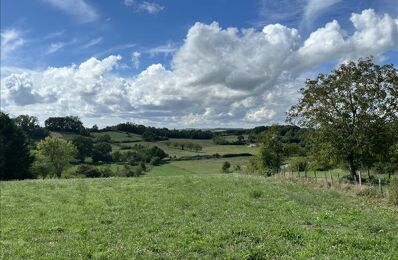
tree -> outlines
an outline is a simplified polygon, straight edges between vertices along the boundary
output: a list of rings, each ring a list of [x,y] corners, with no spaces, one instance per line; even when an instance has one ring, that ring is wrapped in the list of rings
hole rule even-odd
[[[318,143],[331,148],[329,153],[348,165],[352,178],[357,175],[357,171],[364,163],[368,166],[377,161],[387,157],[390,146],[394,144],[398,137],[397,132],[398,108],[398,70],[392,65],[386,65],[380,66],[373,63],[372,59],[368,58],[344,64],[327,75],[320,73],[316,79],[306,81],[306,87],[299,90],[302,96],[298,103],[289,110],[287,120],[302,125],[315,129],[313,136]]]
[[[14,121],[18,127],[22,129],[26,136],[30,139],[42,139],[48,136],[49,135],[49,131],[47,129],[40,127],[37,117],[26,115],[19,115],[18,117],[14,118]]]
[[[112,158],[110,154],[112,150],[112,146],[109,143],[101,142],[99,143],[98,143],[93,146],[92,155],[92,159],[94,163],[101,162],[99,161],[105,162],[109,162],[113,159]]]
[[[279,139],[281,138],[278,134],[278,125],[272,125],[267,132],[262,135],[262,143],[259,150],[259,154],[257,156],[258,169],[260,173],[265,174],[269,176],[275,173],[279,172],[286,154],[283,143]]]
[[[32,178],[29,168],[33,160],[30,154],[27,141],[25,136],[22,130],[16,126],[13,120],[10,119],[9,116],[1,112],[0,113],[0,179],[2,180],[19,179]]]
[[[78,133],[87,134],[83,125],[83,124],[78,117],[74,116],[68,116],[64,117],[51,117],[46,120],[45,121],[45,126],[48,130],[53,131],[61,131]]]
[[[240,135],[237,136],[237,142],[240,144],[244,144],[244,140],[245,140],[244,136],[240,134]]]
[[[76,147],[69,141],[65,140],[61,138],[53,137],[47,137],[38,143],[36,155],[38,163],[47,167],[53,175],[59,178],[64,170],[69,166],[70,162],[74,157],[76,155],[77,151]]]
[[[72,140],[72,142],[75,146],[77,148],[76,159],[80,160],[83,163],[86,157],[91,155],[93,147],[93,142],[91,138],[87,137],[79,136],[75,136]]]
[[[228,161],[224,161],[222,165],[221,171],[224,173],[228,173],[231,167],[231,165]]]

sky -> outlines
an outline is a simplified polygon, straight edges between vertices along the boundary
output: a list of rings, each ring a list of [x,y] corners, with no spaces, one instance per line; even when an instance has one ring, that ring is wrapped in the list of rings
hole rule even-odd
[[[77,115],[87,127],[95,124],[103,126],[124,122],[131,122],[159,127],[180,128],[251,127],[284,122],[286,111],[299,100],[298,90],[304,86],[305,79],[315,77],[319,73],[328,73],[343,62],[370,56],[379,64],[398,64],[398,1],[390,0],[195,0],[1,0],[1,110],[13,116],[24,114],[36,116],[42,121],[51,116]]]

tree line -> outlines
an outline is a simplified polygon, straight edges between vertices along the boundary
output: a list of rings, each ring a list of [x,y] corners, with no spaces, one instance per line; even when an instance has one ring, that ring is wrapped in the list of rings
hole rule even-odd
[[[81,163],[85,163],[86,158],[90,156],[92,164],[106,164],[112,162],[119,162],[126,165],[124,176],[136,176],[137,172],[141,173],[146,170],[145,164],[155,165],[168,156],[164,151],[157,147],[148,147],[137,145],[133,147],[133,151],[122,153],[118,151],[112,152],[111,139],[109,135],[99,136],[96,138],[80,135],[75,135],[70,141],[63,138],[49,135],[48,129],[39,127],[37,118],[26,116],[20,116],[14,119],[10,118],[7,114],[0,112],[0,180],[21,179],[43,177],[61,177],[62,173],[67,169],[71,162]],[[76,124],[79,118],[73,117],[65,120],[55,119],[56,124],[48,124],[57,129],[58,131],[67,129],[71,132],[77,131],[81,134],[82,124]],[[93,167],[84,166],[83,168],[79,167],[79,175],[86,170],[91,177],[97,172]],[[66,123],[67,128],[59,128]],[[101,176],[110,175],[108,170],[108,174],[100,175]]]

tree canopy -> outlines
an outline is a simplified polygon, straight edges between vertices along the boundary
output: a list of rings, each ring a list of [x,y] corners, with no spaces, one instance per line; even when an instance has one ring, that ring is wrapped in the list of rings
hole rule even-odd
[[[33,177],[30,172],[29,168],[33,160],[29,153],[28,144],[25,136],[22,130],[18,128],[12,119],[7,115],[0,111],[0,180],[21,179],[29,178]]]
[[[61,177],[62,172],[63,172],[77,153],[76,147],[69,141],[65,140],[61,138],[52,137],[48,137],[43,140],[39,142],[37,146],[37,150],[36,154],[38,163],[44,166],[43,168],[48,168],[49,172],[57,177]]]
[[[313,136],[316,144],[323,145],[323,148],[329,148],[330,154],[336,157],[347,165],[353,177],[362,166],[371,166],[374,162],[390,160],[389,148],[397,142],[398,122],[398,70],[392,65],[381,65],[374,64],[371,58],[367,58],[342,64],[329,74],[320,74],[314,79],[307,79],[305,88],[300,89],[301,97],[298,103],[289,110],[287,120],[300,125],[316,129]]]

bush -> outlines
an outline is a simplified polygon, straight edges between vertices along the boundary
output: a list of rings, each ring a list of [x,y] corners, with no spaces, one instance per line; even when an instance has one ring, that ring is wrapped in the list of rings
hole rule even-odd
[[[100,143],[99,142],[111,143],[112,141],[112,139],[110,135],[108,134],[103,134],[105,135],[100,135],[96,137],[96,142]]]
[[[112,159],[110,153],[112,150],[112,146],[109,144],[104,142],[100,142],[100,143],[95,144],[92,151],[92,159],[94,163],[96,163],[100,161],[105,162],[110,162]]]
[[[223,162],[221,170],[223,173],[228,173],[230,170],[231,165],[228,161],[224,161],[226,162]]]
[[[112,171],[110,167],[104,167],[100,169],[101,175],[101,177],[106,178],[111,177],[115,175],[113,171]]]
[[[391,180],[389,188],[389,199],[391,203],[398,206],[398,178],[395,178]]]
[[[135,167],[127,165],[124,165],[121,173],[123,176],[130,177],[137,177],[143,174],[143,170],[140,165]]]
[[[233,171],[236,172],[240,172],[241,170],[241,166],[240,165],[236,165],[233,167]]]
[[[119,151],[115,151],[111,153],[112,160],[115,162],[121,162],[122,160],[122,153]]]
[[[89,178],[97,178],[102,176],[101,172],[98,168],[88,165],[80,165],[76,171],[76,174],[82,176]]]
[[[159,165],[161,161],[160,157],[152,157],[150,163],[150,165]]]
[[[290,169],[292,172],[299,171],[305,171],[307,170],[309,165],[308,161],[306,157],[296,157],[291,160],[289,164],[290,168]]]

